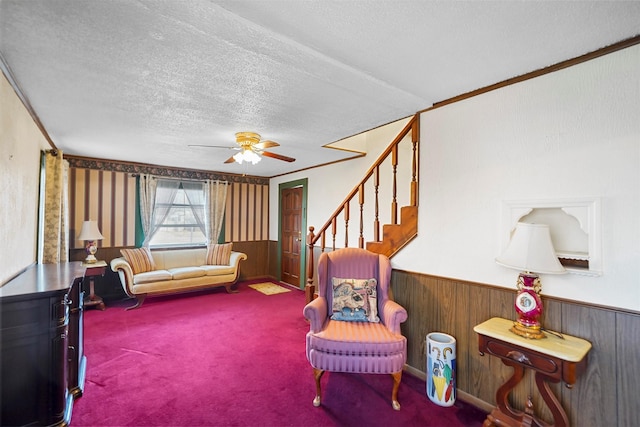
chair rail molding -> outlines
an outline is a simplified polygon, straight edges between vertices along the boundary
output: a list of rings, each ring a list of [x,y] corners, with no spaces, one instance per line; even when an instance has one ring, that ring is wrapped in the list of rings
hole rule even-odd
[[[569,273],[588,276],[601,276],[603,272],[601,224],[601,199],[597,197],[584,197],[580,198],[519,200],[510,200],[502,201],[502,219],[500,229],[501,252],[504,251],[518,222],[534,222],[547,223],[550,227],[551,236],[559,258],[588,261],[588,268],[565,266]]]

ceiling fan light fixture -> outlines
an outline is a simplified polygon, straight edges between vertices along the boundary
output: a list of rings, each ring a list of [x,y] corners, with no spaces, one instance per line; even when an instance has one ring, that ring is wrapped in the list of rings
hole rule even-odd
[[[255,165],[261,160],[261,157],[251,149],[243,149],[243,150],[235,154],[233,157],[236,162],[240,164],[244,162],[249,162]]]

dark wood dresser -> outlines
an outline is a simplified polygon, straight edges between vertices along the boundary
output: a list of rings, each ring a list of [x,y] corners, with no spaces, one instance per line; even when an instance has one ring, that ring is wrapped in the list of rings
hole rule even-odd
[[[83,353],[83,302],[82,281],[84,269],[79,261],[70,263],[35,265],[0,287],[0,336],[1,342],[0,401],[1,407],[0,426],[53,425],[61,426],[69,424],[74,399],[82,395],[86,365],[86,358]]]

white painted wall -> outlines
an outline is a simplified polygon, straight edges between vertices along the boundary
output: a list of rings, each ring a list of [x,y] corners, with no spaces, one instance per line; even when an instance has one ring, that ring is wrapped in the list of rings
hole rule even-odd
[[[37,228],[40,161],[40,151],[51,148],[35,124],[3,74],[0,73],[0,184],[2,188],[0,195],[0,285],[29,265],[35,263],[37,255]]]
[[[542,277],[544,294],[573,300],[640,311],[640,46],[635,46],[594,60],[421,114],[421,160],[419,236],[391,260],[394,268],[505,287],[514,287],[518,272],[495,264],[494,259],[501,251],[501,217],[503,200],[536,200],[599,197],[602,203],[602,244],[603,274],[597,278],[570,274],[560,276],[546,275]],[[371,162],[367,156],[362,166],[363,159],[277,178],[271,181],[270,216],[277,219],[277,183],[309,176],[309,224],[322,224],[345,195],[335,190],[358,180],[360,170],[366,171]],[[277,240],[277,224],[272,221],[269,238]]]

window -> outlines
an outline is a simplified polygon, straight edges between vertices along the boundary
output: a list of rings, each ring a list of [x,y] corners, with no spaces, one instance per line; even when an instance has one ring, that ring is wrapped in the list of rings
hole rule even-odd
[[[205,196],[204,183],[200,182],[169,180],[158,179],[153,216],[153,226],[154,232],[149,244],[156,247],[205,245],[207,241],[205,231],[204,217],[205,213]]]

